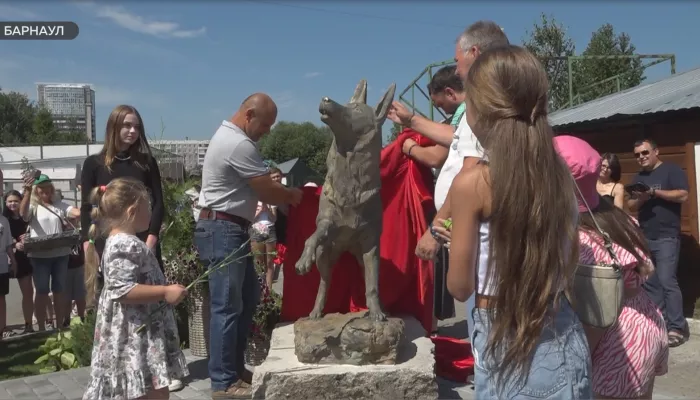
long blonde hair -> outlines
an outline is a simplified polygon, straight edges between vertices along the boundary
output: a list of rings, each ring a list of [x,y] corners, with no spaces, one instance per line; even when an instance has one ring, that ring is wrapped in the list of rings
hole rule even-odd
[[[119,151],[120,139],[120,131],[127,115],[134,114],[138,120],[140,125],[140,130],[138,140],[128,150],[129,154],[136,165],[143,170],[147,170],[152,153],[146,135],[145,129],[142,118],[134,106],[126,105],[120,105],[115,107],[108,118],[105,136],[105,143],[101,152],[104,158],[104,164],[107,169],[110,170],[115,157]]]
[[[133,220],[126,218],[125,214],[126,210],[139,204],[150,201],[150,197],[146,187],[142,182],[132,178],[118,178],[111,181],[108,185],[95,187],[90,194],[90,204],[94,205],[91,214],[92,223],[88,231],[89,245],[85,255],[85,278],[87,293],[87,298],[91,303],[95,298],[99,259],[95,247],[95,240],[106,235],[115,228],[132,224]]]
[[[474,130],[489,160],[487,173],[492,195],[489,246],[489,271],[487,279],[495,284],[494,304],[488,311],[492,326],[488,342],[488,353],[499,359],[499,370],[505,380],[512,373],[526,374],[552,305],[557,304],[559,297],[573,275],[578,257],[577,206],[572,178],[568,169],[555,150],[552,130],[547,121],[548,83],[546,72],[535,56],[523,48],[510,45],[491,49],[481,54],[470,69],[465,84],[468,101],[476,116]]]
[[[55,187],[52,182],[44,182],[38,185],[33,185],[31,194],[30,203],[32,206],[36,207],[42,202],[38,194],[38,190],[37,189],[41,187],[43,191],[46,188],[50,188],[51,192],[52,192],[51,197],[51,201],[49,204],[53,205],[56,201],[56,195],[57,193]]]

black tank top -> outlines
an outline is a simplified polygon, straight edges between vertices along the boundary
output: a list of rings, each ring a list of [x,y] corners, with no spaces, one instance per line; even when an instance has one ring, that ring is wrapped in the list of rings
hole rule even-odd
[[[614,198],[613,193],[617,183],[615,183],[612,188],[610,192],[610,194],[603,195],[601,196],[602,198],[607,200],[614,204]]]

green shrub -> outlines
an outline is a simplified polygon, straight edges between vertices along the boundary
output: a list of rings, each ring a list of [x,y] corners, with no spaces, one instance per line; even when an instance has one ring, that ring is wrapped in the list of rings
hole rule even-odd
[[[79,317],[73,318],[71,321],[71,339],[73,352],[79,365],[83,367],[89,366],[91,362],[94,336],[96,319],[96,312],[88,312],[85,317],[85,321],[81,322]]]

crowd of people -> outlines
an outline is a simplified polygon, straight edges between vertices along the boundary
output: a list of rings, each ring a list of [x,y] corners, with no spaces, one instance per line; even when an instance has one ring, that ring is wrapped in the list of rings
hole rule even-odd
[[[641,168],[630,191],[620,181],[620,162],[614,154],[601,155],[583,140],[569,135],[555,136],[548,122],[548,77],[536,56],[513,44],[495,22],[478,21],[461,33],[455,45],[455,65],[437,72],[427,88],[434,104],[450,116],[442,123],[430,121],[394,101],[387,118],[434,141],[426,148],[409,139],[402,144],[405,155],[437,173],[434,197],[436,215],[414,251],[419,258],[436,262],[434,323],[453,314],[453,298],[466,303],[469,335],[475,361],[474,381],[477,398],[651,398],[655,377],[667,372],[669,347],[683,344],[688,334],[676,277],[680,243],[680,209],[688,194],[687,177],[679,166],[661,160],[655,142],[647,139],[630,145]],[[50,297],[59,327],[67,320],[73,300],[82,316],[87,303],[95,303],[97,315],[91,377],[84,399],[166,398],[188,373],[171,307],[188,295],[183,285],[166,283],[160,254],[159,235],[165,211],[159,169],[148,144],[141,116],[133,106],[119,106],[109,115],[103,151],[87,158],[82,170],[80,210],[63,202],[46,174],[25,178],[23,192],[7,192],[0,240],[8,254],[0,259],[0,305],[3,312],[9,277],[19,280],[27,332],[35,313],[39,330],[45,330]],[[256,145],[277,120],[277,107],[272,97],[258,92],[246,98],[231,119],[223,121],[211,139],[203,164],[201,188],[195,210],[196,227],[193,240],[202,263],[212,270],[208,280],[211,305],[209,373],[213,398],[250,398],[252,373],[245,366],[244,353],[260,291],[254,261],[266,266],[266,284],[271,285],[275,267],[269,256],[276,244],[275,220],[301,202],[303,191],[281,184],[282,172],[265,164]],[[578,266],[616,262],[622,267],[625,290],[623,307],[614,325],[604,329],[583,325],[567,293]],[[24,253],[24,239],[60,233],[71,220],[80,226],[82,244],[75,255],[71,246]],[[257,257],[230,258],[231,253],[258,252]],[[637,211],[637,220],[626,211]]]

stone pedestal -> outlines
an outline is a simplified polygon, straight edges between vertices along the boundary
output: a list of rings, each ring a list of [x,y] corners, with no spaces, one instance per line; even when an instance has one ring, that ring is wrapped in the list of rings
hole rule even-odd
[[[322,319],[314,320],[303,318],[294,323],[295,353],[299,361],[303,363],[320,364],[348,364],[352,365],[381,364],[389,365],[396,363],[398,348],[403,339],[405,323],[399,318],[390,318],[386,321],[376,322],[366,318],[367,312],[358,312],[345,314],[338,313],[325,315]]]
[[[391,400],[398,399],[433,400],[438,398],[438,388],[435,375],[434,345],[430,339],[425,336],[425,331],[417,320],[412,317],[401,318],[404,326],[404,335],[398,346],[394,365],[313,364],[300,362],[295,353],[295,341],[294,324],[280,324],[273,331],[270,350],[266,361],[255,368],[253,379],[253,399],[317,399],[340,400],[360,399]]]

